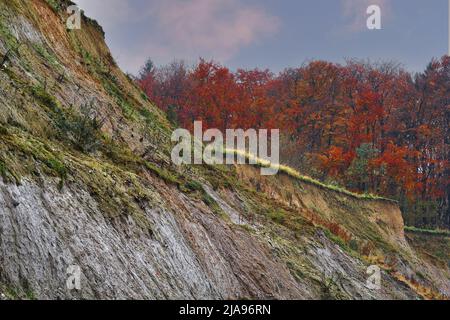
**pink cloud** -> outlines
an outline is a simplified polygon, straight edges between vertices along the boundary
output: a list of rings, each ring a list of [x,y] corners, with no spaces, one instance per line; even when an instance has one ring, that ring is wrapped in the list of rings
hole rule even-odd
[[[249,5],[239,0],[167,0],[158,2],[152,9],[152,17],[156,20],[160,30],[164,36],[164,42],[152,44],[161,47],[158,51],[167,51],[193,58],[197,58],[199,54],[209,56],[222,61],[226,61],[238,53],[240,49],[256,42],[267,36],[273,35],[278,31],[280,24],[279,19],[271,15],[259,6]]]
[[[126,28],[128,23],[137,21],[143,26],[147,25],[147,31],[144,26],[136,35],[136,42],[128,47],[117,47],[112,43],[113,52],[119,63],[126,71],[136,73],[145,60],[149,57],[160,63],[166,63],[174,59],[185,59],[189,62],[197,60],[200,56],[224,62],[232,58],[242,49],[276,33],[280,27],[280,20],[266,11],[262,6],[249,4],[242,0],[157,0],[133,2],[134,0],[75,0],[78,5],[86,11],[87,15],[94,17],[104,26],[107,33],[118,32],[122,28]]]

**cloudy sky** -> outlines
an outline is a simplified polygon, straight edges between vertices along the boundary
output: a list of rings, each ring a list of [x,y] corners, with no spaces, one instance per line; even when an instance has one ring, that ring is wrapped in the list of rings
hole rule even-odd
[[[305,61],[313,59],[324,59],[341,63],[346,58],[355,58],[377,60],[396,60],[412,71],[421,71],[433,57],[440,57],[448,52],[448,0],[231,0],[74,0],[89,16],[98,20],[105,30],[108,43],[114,56],[125,71],[137,73],[144,61],[150,57],[158,64],[164,64],[180,58],[192,64],[200,57],[216,60],[232,68],[269,68],[276,71],[301,65]],[[367,7],[373,4],[380,5],[382,12],[382,30],[367,30]]]

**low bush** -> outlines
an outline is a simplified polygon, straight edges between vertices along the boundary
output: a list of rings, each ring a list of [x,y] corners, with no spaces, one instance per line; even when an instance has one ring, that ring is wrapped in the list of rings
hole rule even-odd
[[[64,114],[60,112],[57,118],[57,126],[64,138],[68,140],[79,150],[86,153],[95,151],[101,145],[100,132],[105,120],[99,117],[97,111],[94,107],[93,101],[92,103],[85,104],[81,106],[79,114],[74,113]]]

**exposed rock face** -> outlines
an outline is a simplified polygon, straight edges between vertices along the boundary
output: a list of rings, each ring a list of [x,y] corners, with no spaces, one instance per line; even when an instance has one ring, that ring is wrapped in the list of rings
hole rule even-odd
[[[11,56],[11,64],[0,73],[0,298],[85,299],[239,299],[397,299],[434,298],[441,294],[450,295],[449,267],[414,251],[404,238],[402,214],[395,203],[360,199],[282,175],[268,178],[260,177],[257,170],[251,167],[215,168],[210,167],[174,168],[170,161],[170,127],[166,118],[115,65],[103,40],[103,33],[96,23],[84,17],[82,31],[66,31],[64,23],[66,1],[51,1],[61,6],[53,7],[43,0],[28,1],[0,0],[0,58],[12,46],[21,45],[19,52]],[[70,136],[64,136],[55,123],[61,121],[60,114],[68,116],[80,111],[80,105],[94,100],[96,111],[105,117],[98,151],[82,152],[74,146]],[[381,266],[382,287],[375,290],[367,288],[367,268],[373,264]],[[81,269],[81,290],[69,290],[67,283],[71,265]]]
[[[222,220],[200,209],[186,197],[175,194],[170,198],[177,206],[171,210],[161,207],[155,208],[145,207],[146,217],[152,226],[152,230],[146,233],[129,217],[107,219],[97,203],[85,190],[68,188],[60,192],[52,182],[40,186],[25,180],[21,186],[0,184],[0,212],[1,277],[18,286],[32,291],[35,296],[41,298],[161,299],[264,298],[287,299],[318,298],[318,286],[308,282],[295,280],[281,259],[277,258],[269,243],[264,244],[259,237],[229,226]],[[343,294],[356,298],[414,298],[415,294],[388,278],[386,291],[372,292],[365,287],[366,278],[364,265],[348,256],[321,233],[317,233],[316,239],[308,239],[304,254],[306,259],[317,268],[318,274],[341,276]],[[82,272],[81,291],[67,290],[68,268],[73,265],[80,266]]]

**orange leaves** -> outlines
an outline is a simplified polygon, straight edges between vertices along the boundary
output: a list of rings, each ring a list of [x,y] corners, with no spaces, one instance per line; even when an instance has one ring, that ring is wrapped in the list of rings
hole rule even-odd
[[[322,168],[328,175],[333,176],[337,176],[348,168],[352,161],[355,156],[355,152],[344,152],[344,149],[340,147],[332,146],[325,155],[320,155],[319,158],[322,162],[321,164]]]
[[[372,64],[350,61],[343,65],[320,61],[313,61],[299,68],[287,69],[276,76],[268,70],[238,70],[234,72],[215,62],[202,60],[192,69],[185,68],[183,64],[177,63],[153,70],[139,81],[149,98],[165,110],[175,110],[180,126],[190,128],[194,120],[202,120],[205,128],[255,128],[280,129],[285,143],[280,147],[286,161],[297,164],[306,173],[321,177],[328,175],[345,184],[350,188],[397,197],[409,196],[428,201],[438,199],[443,203],[448,198],[449,114],[449,92],[450,58],[446,57],[440,60],[434,60],[424,73],[413,76],[393,63]],[[358,154],[363,146],[368,146],[365,155]]]
[[[330,221],[326,219],[315,212],[311,211],[306,211],[305,214],[306,218],[312,223],[317,226],[321,226],[329,231],[335,236],[339,238],[346,244],[348,244],[352,239],[353,238],[351,233],[344,228],[343,228],[341,224],[331,221]]]
[[[432,135],[432,129],[428,126],[430,125],[425,124],[420,126],[419,125],[418,131],[419,135],[425,138],[433,136]]]
[[[190,78],[193,85],[192,90],[189,94],[189,105],[188,110],[197,120],[203,120],[206,128],[218,128],[224,130],[227,128],[258,128],[263,127],[265,123],[273,118],[269,114],[274,103],[267,95],[267,86],[273,76],[269,71],[251,70],[250,71],[240,70],[234,74],[228,69],[213,62],[207,62],[202,59],[195,69],[190,73]]]
[[[408,195],[413,196],[416,192],[421,190],[422,186],[418,179],[418,172],[414,165],[408,161],[413,153],[405,146],[401,147],[396,145],[391,141],[387,146],[385,151],[378,157],[371,161],[371,166],[377,168],[382,168],[386,171],[385,178],[393,180],[396,184],[401,185]]]

